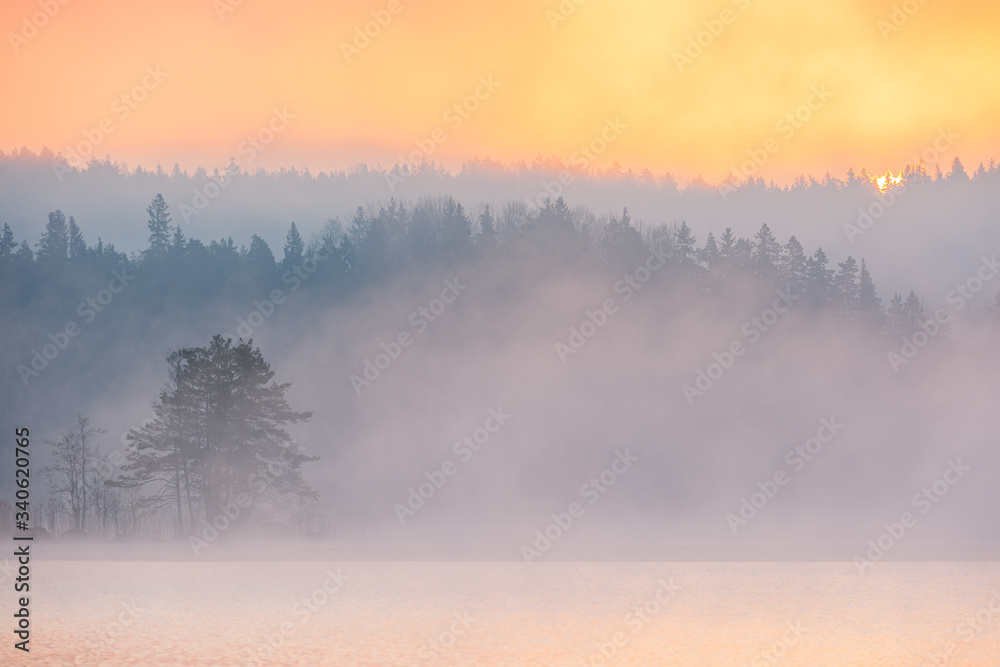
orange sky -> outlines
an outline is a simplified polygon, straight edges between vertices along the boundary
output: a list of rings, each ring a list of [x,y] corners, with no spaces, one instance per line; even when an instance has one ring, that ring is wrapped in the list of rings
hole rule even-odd
[[[453,168],[469,157],[488,156],[506,162],[556,154],[568,162],[583,144],[614,137],[587,166],[635,168],[721,181],[752,152],[772,148],[757,173],[781,181],[802,173],[842,175],[850,165],[881,173],[899,169],[910,156],[931,146],[939,128],[951,127],[961,138],[942,161],[960,155],[968,169],[1000,153],[1000,5],[986,1],[790,0],[584,0],[564,17],[558,0],[477,3],[455,0],[372,0],[361,2],[290,0],[86,0],[3,0],[0,17],[6,43],[0,50],[0,149],[48,147],[64,153],[90,136],[101,141],[94,152],[133,164],[222,165],[233,155],[243,167],[309,166],[312,170],[344,168],[358,161],[387,165],[417,149],[417,140],[434,149],[431,158]],[[392,18],[365,47],[344,55],[358,28],[373,20],[372,11]],[[243,142],[273,124],[274,108],[295,115],[260,151]],[[807,120],[778,127],[776,122],[808,101],[813,87],[831,92],[830,98],[798,113]],[[677,59],[699,33],[704,47],[689,62]],[[914,11],[888,33],[894,5]],[[474,111],[445,113],[477,91],[482,99],[468,99]],[[144,82],[148,87],[128,107],[120,98]],[[617,134],[604,130],[615,117],[626,127]],[[158,82],[146,73],[157,66],[167,75]],[[492,91],[478,84],[482,77],[500,84]]]

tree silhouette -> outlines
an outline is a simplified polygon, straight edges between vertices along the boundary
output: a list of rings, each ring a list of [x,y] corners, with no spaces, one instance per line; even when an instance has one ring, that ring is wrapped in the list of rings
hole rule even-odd
[[[478,242],[488,247],[496,243],[497,238],[494,218],[488,203],[480,215],[478,221],[481,229]]]
[[[153,257],[163,257],[170,247],[170,225],[171,219],[168,206],[161,194],[157,194],[146,210],[149,217],[147,224],[150,233],[148,241],[149,247],[147,252]]]
[[[858,267],[855,259],[849,256],[846,261],[838,264],[838,270],[833,280],[833,284],[835,295],[835,305],[838,311],[843,314],[855,314],[860,308],[860,296],[858,276]]]
[[[69,218],[68,235],[68,246],[69,258],[78,260],[86,256],[87,248],[83,235],[74,218],[72,216]]]
[[[691,229],[686,222],[682,220],[681,224],[677,231],[675,241],[675,245],[678,257],[685,264],[696,261],[696,254],[695,250],[696,238]]]
[[[6,222],[3,227],[2,234],[0,234],[0,263],[7,264],[11,259],[17,246],[13,233],[8,224]]]
[[[780,262],[780,271],[786,286],[794,295],[802,295],[807,284],[809,263],[801,244],[793,234],[784,247]]]
[[[263,504],[275,504],[286,496],[313,498],[317,495],[302,479],[301,464],[317,459],[304,455],[285,430],[285,425],[307,420],[313,413],[293,411],[284,396],[291,384],[274,382],[274,373],[250,340],[236,342],[215,335],[207,347],[180,349],[167,357],[171,380],[153,407],[155,418],[146,426],[129,432],[126,474],[115,482],[122,486],[151,487],[150,501],[162,507],[174,506],[179,530],[184,533],[184,506],[192,528],[200,518],[209,518],[223,512],[242,494],[248,494]]]
[[[756,241],[754,248],[754,265],[756,273],[766,280],[773,281],[777,275],[781,252],[781,246],[772,233],[768,225],[764,222],[754,237]]]
[[[292,269],[296,266],[301,265],[305,248],[303,240],[296,226],[294,220],[291,224],[286,236],[286,241],[283,251],[283,267],[287,270]]]
[[[59,209],[48,214],[48,221],[44,232],[38,244],[38,261],[50,263],[67,259],[69,252],[69,234],[65,216]]]
[[[862,259],[859,277],[858,304],[859,311],[872,323],[880,323],[883,315],[883,311],[881,299],[877,296],[876,287],[866,263],[864,259]]]
[[[65,502],[76,530],[83,531],[87,525],[88,503],[94,495],[94,467],[98,454],[97,449],[93,443],[94,436],[107,432],[102,429],[92,427],[86,417],[79,414],[75,428],[64,432],[58,440],[44,440],[53,450],[53,462],[39,470],[49,483],[52,497]]]

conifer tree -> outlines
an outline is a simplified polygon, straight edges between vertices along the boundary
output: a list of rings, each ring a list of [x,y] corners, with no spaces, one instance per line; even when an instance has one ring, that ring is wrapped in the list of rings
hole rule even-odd
[[[69,254],[69,233],[65,216],[59,209],[48,214],[48,222],[38,245],[38,260],[44,262],[54,262],[66,260]]]
[[[168,205],[161,194],[157,194],[146,210],[149,217],[147,224],[149,231],[149,246],[147,252],[151,257],[162,257],[170,247],[170,226],[171,218]]]
[[[284,252],[283,265],[286,271],[302,264],[305,247],[303,240],[293,220],[286,236],[286,241],[283,251]]]
[[[78,259],[83,258],[86,254],[87,248],[84,238],[80,229],[72,216],[69,219],[69,255],[70,259]]]

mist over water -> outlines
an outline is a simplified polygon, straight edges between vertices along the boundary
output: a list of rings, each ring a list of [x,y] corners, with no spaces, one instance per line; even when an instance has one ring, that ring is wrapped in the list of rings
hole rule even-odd
[[[117,563],[113,570],[94,561],[59,561],[40,564],[38,575],[65,584],[38,594],[37,604],[61,611],[38,619],[38,632],[47,638],[46,665],[262,665],[368,664],[377,665],[639,665],[660,664],[793,665],[992,665],[998,652],[996,565],[984,563],[892,563],[870,577],[859,577],[849,564],[821,563],[542,563],[531,567],[505,562],[387,563],[357,562]]]
[[[318,508],[337,522],[350,543],[427,547],[506,558],[579,556],[601,552],[625,559],[658,552],[724,558],[765,548],[769,558],[851,558],[907,511],[916,516],[892,556],[978,553],[992,549],[998,537],[988,508],[996,456],[990,416],[996,346],[990,299],[995,292],[987,218],[996,205],[993,171],[974,179],[918,182],[885,194],[856,183],[774,190],[752,183],[726,195],[693,189],[667,197],[660,221],[685,218],[699,248],[728,221],[711,211],[741,211],[744,224],[765,217],[776,231],[799,218],[794,233],[813,254],[807,239],[831,237],[820,222],[798,217],[801,208],[825,218],[864,199],[891,203],[883,217],[827,251],[833,268],[849,255],[865,259],[885,308],[891,294],[883,285],[922,286],[925,322],[908,333],[815,306],[806,290],[763,278],[751,267],[678,259],[677,227],[638,223],[645,243],[613,256],[598,248],[618,218],[579,206],[571,215],[576,232],[550,238],[534,230],[536,213],[512,220],[510,205],[495,207],[500,245],[439,264],[385,264],[384,276],[348,289],[337,273],[356,271],[342,251],[313,261],[312,271],[280,272],[196,306],[180,293],[150,320],[137,322],[125,313],[161,288],[142,264],[117,313],[112,309],[40,378],[15,391],[25,418],[44,420],[46,436],[77,412],[106,428],[105,449],[124,449],[124,433],[152,416],[150,405],[166,377],[162,357],[171,349],[207,341],[214,333],[253,339],[289,389],[290,404],[315,415],[290,431],[303,451],[320,459],[304,467],[305,478],[320,494]],[[50,321],[6,325],[17,341],[3,352],[11,369],[66,316],[54,313]],[[961,226],[913,223],[904,234],[890,216],[936,217],[945,206]],[[603,183],[589,200],[616,202],[625,184]],[[327,242],[344,244],[357,225],[327,226]],[[655,186],[634,186],[638,205],[666,196]],[[415,226],[421,211],[442,211],[425,203],[411,209]],[[53,405],[37,398],[47,391],[62,397]],[[134,185],[113,191],[124,197]]]
[[[726,196],[686,189],[649,222],[604,181],[605,208],[549,199],[537,212],[516,201],[431,197],[399,202],[341,201],[348,214],[317,227],[307,242],[288,229],[284,253],[224,215],[238,240],[200,241],[180,224],[168,250],[124,253],[83,225],[84,253],[61,264],[5,255],[3,341],[5,424],[31,424],[39,522],[58,536],[35,532],[33,576],[48,586],[35,596],[35,641],[50,664],[538,664],[946,664],[987,665],[996,653],[997,572],[995,400],[1000,273],[986,216],[996,208],[995,171],[972,179],[915,182],[884,193],[854,183],[774,191],[752,183]],[[252,347],[270,364],[292,410],[313,413],[287,424],[288,439],[258,474],[275,486],[299,453],[304,482],[316,495],[251,490],[212,501],[206,467],[182,483],[189,496],[154,483],[114,495],[91,476],[93,506],[80,525],[62,478],[43,471],[62,460],[54,443],[73,441],[85,414],[100,455],[91,469],[109,480],[125,480],[136,469],[138,436],[155,439],[163,401],[202,357],[246,371]],[[830,232],[799,214],[809,209],[821,219],[866,199],[886,207],[877,221]],[[189,444],[267,442],[231,423]],[[945,233],[926,232],[942,209],[959,218]],[[900,210],[921,220],[920,231],[901,233]],[[179,349],[190,355],[173,372],[167,356]],[[744,210],[739,229],[717,211]],[[10,559],[0,564],[2,580],[12,579]]]

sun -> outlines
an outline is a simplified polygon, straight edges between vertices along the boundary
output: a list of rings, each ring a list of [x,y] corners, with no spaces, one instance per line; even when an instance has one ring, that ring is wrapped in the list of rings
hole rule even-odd
[[[902,171],[898,175],[894,175],[890,172],[888,170],[884,176],[876,177],[873,179],[877,186],[880,192],[884,192],[894,185],[902,184]]]

